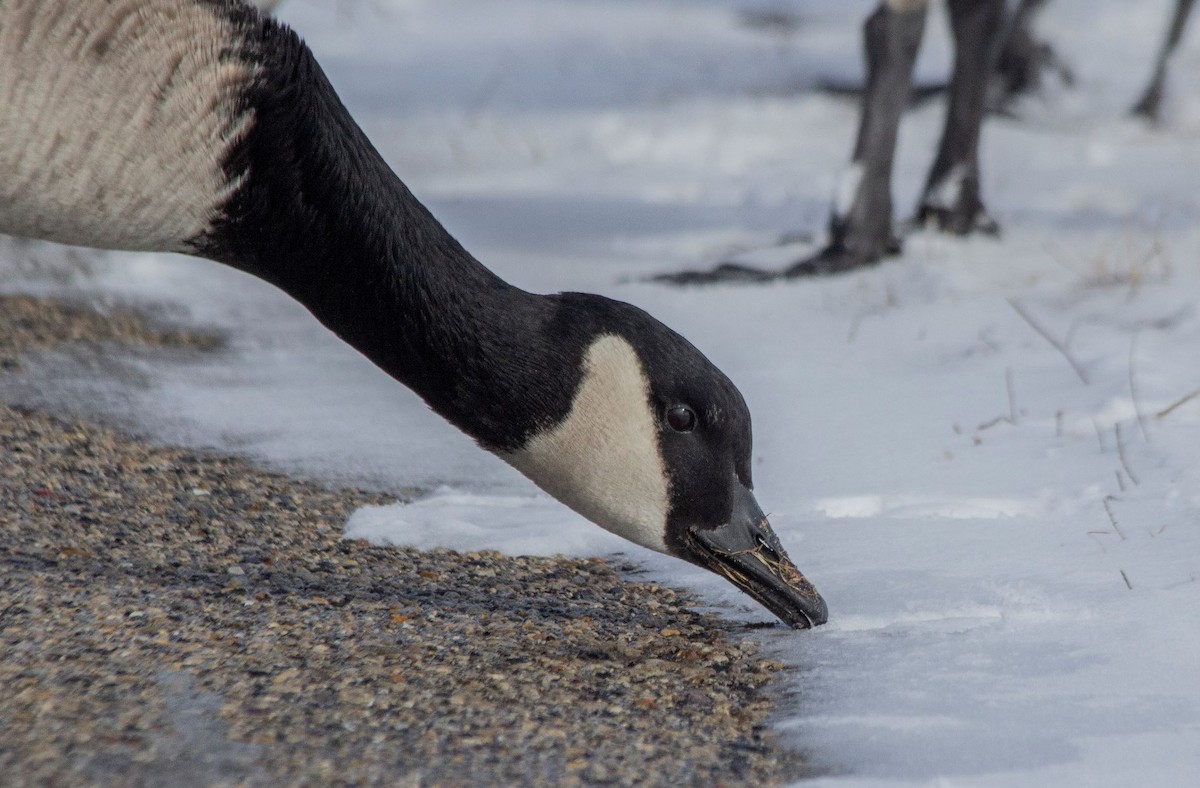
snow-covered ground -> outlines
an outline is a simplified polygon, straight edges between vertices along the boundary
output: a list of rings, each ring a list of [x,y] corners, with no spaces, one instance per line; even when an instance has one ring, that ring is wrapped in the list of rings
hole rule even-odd
[[[1183,41],[1164,127],[1155,130],[1121,117],[1143,84],[1171,1],[1053,0],[1042,24],[1081,77],[1078,87],[1024,105],[1025,121],[989,120],[983,146],[986,200],[1006,230],[1001,240],[911,236],[902,259],[837,279],[748,287],[675,290],[639,281],[650,273],[709,265],[730,255],[777,265],[809,248],[771,246],[785,231],[821,233],[837,173],[848,157],[858,113],[855,105],[810,92],[820,79],[856,79],[863,0],[288,0],[280,13],[307,38],[346,101],[391,164],[475,255],[508,279],[535,291],[594,290],[641,305],[689,337],[740,385],[756,420],[756,495],[796,561],[828,599],[832,622],[815,632],[764,631],[763,643],[794,667],[795,693],[776,724],[785,737],[809,755],[823,785],[1200,785],[1200,396],[1200,312],[1200,38],[1200,25]],[[657,578],[688,586],[738,620],[770,619],[720,578],[627,544],[581,521],[427,412],[419,401],[322,330],[303,310],[265,285],[214,264],[161,255],[100,255],[85,274],[53,276],[61,250],[36,246],[42,267],[0,268],[0,287],[169,302],[186,321],[229,328],[233,350],[220,364],[129,358],[104,374],[48,356],[32,366],[33,375],[56,376],[55,389],[33,386],[22,396],[70,402],[131,418],[166,439],[244,450],[305,472],[427,492],[417,503],[356,513],[347,534],[416,544],[574,554],[626,552]],[[896,178],[898,208],[909,211],[932,155],[943,108],[936,102],[910,113],[902,130]],[[949,55],[942,17],[935,16],[918,70],[921,79],[939,79]],[[794,14],[793,24],[771,24],[771,12]]]

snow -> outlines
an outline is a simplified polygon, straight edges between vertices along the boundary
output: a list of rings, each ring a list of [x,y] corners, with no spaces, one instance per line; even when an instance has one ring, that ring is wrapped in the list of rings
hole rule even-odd
[[[307,38],[344,98],[389,162],[472,252],[507,279],[535,291],[594,290],[641,305],[690,338],[740,385],[756,420],[755,491],[792,556],[830,603],[831,623],[813,632],[761,631],[763,647],[794,667],[792,693],[775,724],[784,739],[809,755],[816,785],[1197,785],[1200,771],[1200,398],[1185,399],[1200,388],[1200,212],[1194,181],[1200,159],[1200,88],[1185,78],[1200,66],[1200,33],[1189,31],[1176,60],[1165,125],[1152,129],[1121,114],[1139,93],[1170,11],[1168,1],[1054,0],[1043,21],[1081,83],[1022,106],[1022,120],[989,119],[983,143],[985,200],[1005,230],[1002,239],[951,239],[922,231],[909,238],[902,259],[839,278],[764,286],[673,290],[641,281],[651,273],[710,265],[728,256],[780,266],[812,245],[773,246],[784,232],[821,233],[858,121],[854,105],[807,90],[822,79],[853,80],[859,72],[859,23],[870,2],[748,0],[289,0],[279,11]],[[173,318],[228,330],[232,349],[218,361],[118,358],[102,369],[50,353],[29,364],[34,383],[11,396],[116,414],[165,439],[239,450],[301,473],[383,486],[415,501],[354,513],[346,536],[400,544],[574,555],[625,553],[656,578],[695,589],[707,603],[735,620],[766,621],[770,616],[715,575],[625,543],[579,519],[449,427],[271,287],[215,265],[167,255],[88,255],[88,271],[73,274],[60,248],[6,244],[0,258],[39,258],[41,264],[0,268],[0,289],[85,294],[104,302],[166,302]],[[943,108],[936,102],[908,114],[901,133],[894,187],[899,213],[911,210],[933,154]],[[938,80],[950,54],[939,11],[932,20],[918,78]],[[797,25],[779,29],[750,23],[772,10],[799,13]]]
[[[376,544],[413,546],[426,549],[447,546],[463,549],[494,549],[513,555],[587,555],[617,553],[629,548],[630,544],[617,536],[601,531],[580,516],[564,511],[562,505],[539,491],[530,490],[522,493],[490,495],[442,486],[411,503],[388,506],[367,506],[355,512],[346,524],[345,537],[349,539],[366,539]]]

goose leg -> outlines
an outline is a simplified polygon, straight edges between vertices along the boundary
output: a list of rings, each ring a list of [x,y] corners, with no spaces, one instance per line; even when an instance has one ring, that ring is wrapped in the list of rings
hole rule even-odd
[[[867,68],[867,82],[860,125],[851,165],[843,177],[829,227],[830,241],[817,255],[797,263],[785,272],[786,277],[827,274],[867,265],[900,250],[900,244],[892,230],[891,174],[900,119],[909,99],[914,65],[923,34],[927,3],[919,0],[887,0],[867,20],[864,27],[864,46]]]
[[[1002,27],[1004,0],[952,0],[948,3],[956,51],[945,130],[917,212],[916,222],[931,223],[945,231],[963,235],[976,231],[995,233],[999,228],[987,214],[980,195],[978,151],[987,85],[995,44]]]
[[[922,37],[928,0],[884,0],[864,24],[864,47],[867,69],[867,84],[863,100],[863,109],[852,162],[842,179],[830,224],[830,242],[822,251],[783,270],[769,271],[737,263],[725,263],[710,271],[688,271],[654,276],[652,280],[677,284],[703,284],[719,282],[765,282],[783,278],[829,274],[870,264],[899,250],[899,241],[892,232],[891,207],[891,172],[900,118],[909,100],[913,68]]]
[[[1043,75],[1049,72],[1056,74],[1064,85],[1071,86],[1075,81],[1074,73],[1058,55],[1051,45],[1035,35],[1032,23],[1037,14],[1046,5],[1046,0],[1022,0],[1005,25],[994,68],[995,90],[989,109],[1003,112],[1007,104],[1020,95],[1035,92],[1042,86]]]
[[[1154,72],[1151,80],[1138,102],[1131,109],[1131,113],[1155,122],[1159,118],[1168,62],[1179,42],[1185,29],[1194,0],[1178,0],[1168,33],[1158,55]]]

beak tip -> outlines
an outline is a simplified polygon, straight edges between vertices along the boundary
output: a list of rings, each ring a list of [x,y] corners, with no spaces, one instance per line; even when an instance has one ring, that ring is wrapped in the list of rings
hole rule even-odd
[[[802,630],[813,629],[828,622],[828,608],[826,602],[811,586],[807,593],[803,594],[803,602],[796,601],[785,611],[774,611],[779,617],[793,629]]]
[[[787,555],[749,489],[739,483],[735,490],[735,502],[732,514],[723,525],[713,528],[690,528],[686,531],[680,556],[725,577],[762,604],[792,629],[810,629],[825,624],[828,619],[828,607],[818,591],[803,575]]]
[[[802,629],[811,629],[826,624],[828,620],[828,607],[822,597],[818,596],[817,601],[811,610],[805,612],[806,622]]]

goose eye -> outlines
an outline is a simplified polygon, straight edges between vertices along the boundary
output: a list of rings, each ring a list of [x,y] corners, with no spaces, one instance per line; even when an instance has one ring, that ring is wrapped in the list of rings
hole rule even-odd
[[[696,415],[690,408],[682,406],[671,407],[667,412],[667,419],[668,423],[672,429],[678,432],[690,432],[695,428],[696,422]]]

